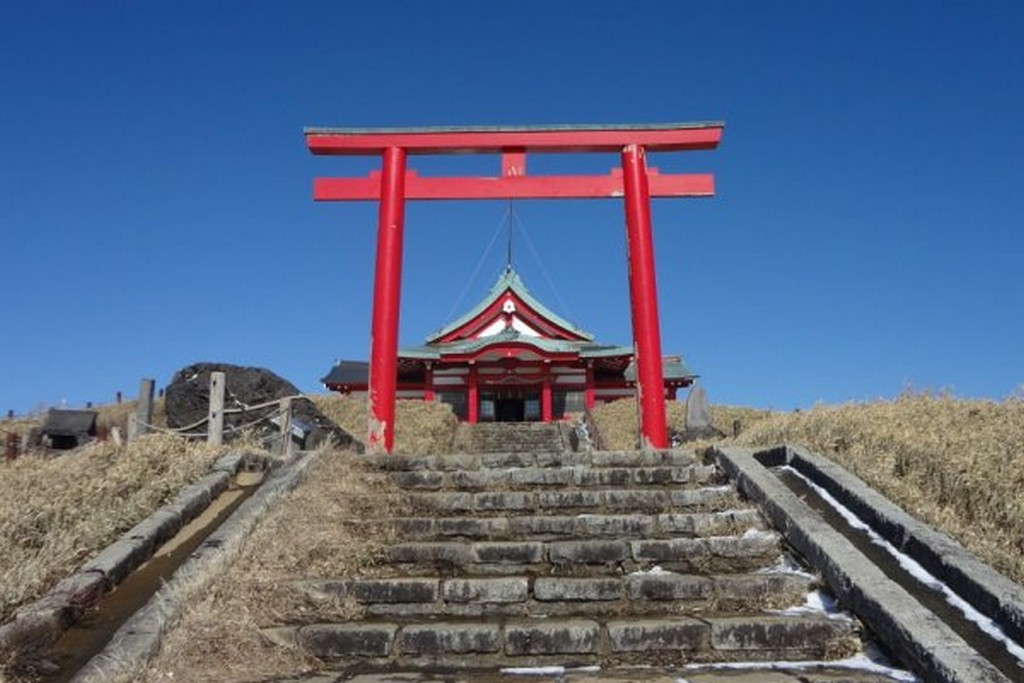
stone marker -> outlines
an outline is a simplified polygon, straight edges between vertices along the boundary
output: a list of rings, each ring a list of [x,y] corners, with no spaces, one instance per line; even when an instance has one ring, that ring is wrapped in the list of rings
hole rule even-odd
[[[709,402],[705,391],[700,384],[693,386],[686,400],[685,429],[683,433],[675,435],[683,442],[703,439],[720,438],[725,434],[713,426]]]

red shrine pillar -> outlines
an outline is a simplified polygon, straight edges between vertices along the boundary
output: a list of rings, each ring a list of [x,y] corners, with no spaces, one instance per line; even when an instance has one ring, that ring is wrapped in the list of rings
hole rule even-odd
[[[627,231],[631,309],[636,369],[636,383],[640,414],[640,448],[645,449],[664,449],[668,447],[664,384],[657,298],[653,242],[650,213],[650,196],[645,152],[642,145],[628,144],[622,150],[623,183]]]
[[[435,395],[433,379],[433,365],[431,362],[427,362],[424,372],[424,386],[423,397],[424,401],[431,402],[435,400],[436,395]]]
[[[586,409],[591,410],[596,406],[596,392],[594,370],[592,361],[588,361],[586,366],[585,387],[585,405]]]
[[[468,379],[467,402],[467,421],[471,424],[477,423],[479,419],[478,373],[477,366],[471,362],[469,369]]]
[[[541,403],[541,416],[542,422],[547,423],[552,421],[553,417],[553,411],[552,380],[549,363],[545,363],[543,369],[543,377]]]
[[[406,151],[399,147],[389,147],[384,150],[381,176],[371,341],[371,355],[369,375],[369,390],[368,448],[372,452],[393,452],[396,385],[404,213],[406,162]]]

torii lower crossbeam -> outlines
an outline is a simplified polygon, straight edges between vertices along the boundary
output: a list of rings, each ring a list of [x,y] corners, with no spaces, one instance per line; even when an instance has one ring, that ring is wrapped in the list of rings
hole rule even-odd
[[[308,149],[317,155],[381,155],[382,171],[365,178],[318,178],[313,186],[316,201],[380,200],[371,344],[368,446],[372,452],[393,450],[404,203],[408,199],[623,198],[625,203],[631,306],[642,448],[664,449],[668,446],[659,322],[649,197],[711,197],[715,191],[711,174],[662,174],[647,168],[646,152],[715,149],[721,138],[723,123],[682,124],[381,129],[308,128],[305,132]],[[526,153],[576,153],[581,152],[619,152],[622,168],[602,176],[527,176]],[[422,177],[405,167],[408,154],[501,154],[501,175],[493,177]]]

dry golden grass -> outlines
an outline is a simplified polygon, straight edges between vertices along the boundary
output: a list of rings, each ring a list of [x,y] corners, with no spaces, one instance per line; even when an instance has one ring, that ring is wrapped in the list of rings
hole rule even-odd
[[[599,404],[591,411],[598,428],[603,448],[607,450],[627,450],[636,448],[639,434],[636,401],[630,397],[606,403]],[[734,424],[738,420],[741,432],[775,413],[772,411],[741,407],[712,405],[711,410],[713,425],[726,434],[732,436]],[[684,401],[667,401],[666,406],[668,426],[672,430],[683,432],[686,426],[686,405]]]
[[[607,450],[630,450],[637,447],[638,439],[638,422],[636,401],[632,399],[622,399],[610,402],[598,404],[591,412],[601,438],[601,446]],[[685,427],[685,404],[675,401],[666,402],[667,418],[670,428],[681,429]]]
[[[29,415],[10,418],[5,417],[0,420],[0,439],[3,438],[6,432],[14,433],[20,436],[35,427],[41,426],[43,421],[42,417],[38,415]]]
[[[0,623],[9,619],[18,606],[40,596],[62,578],[73,572],[80,564],[173,497],[184,486],[206,473],[211,463],[226,451],[201,444],[187,444],[179,438],[152,434],[119,448],[112,443],[95,443],[78,450],[57,455],[32,454],[0,467],[0,577]]]
[[[741,433],[761,421],[777,414],[775,411],[744,407],[719,405],[711,405],[712,424],[728,436],[734,435],[734,427],[737,422]]]
[[[447,452],[452,450],[458,421],[449,406],[436,402],[426,402],[418,400],[400,400],[396,402],[395,437],[395,452],[414,455]],[[328,417],[359,440],[364,440],[367,428],[368,403],[365,397],[346,396],[338,394],[308,395],[316,406]]]
[[[136,411],[137,400],[128,400],[118,403],[82,409],[97,411],[97,430],[109,432],[114,427],[118,428],[122,436],[126,435],[127,429],[128,416]],[[34,428],[41,428],[45,422],[47,412],[42,410],[29,415],[0,419],[0,437],[5,432],[13,432],[21,435]],[[152,424],[158,427],[166,427],[165,403],[163,398],[154,399]]]
[[[840,463],[915,516],[953,536],[988,563],[1018,582],[1024,582],[1024,401],[1012,398],[1001,402],[957,399],[946,396],[906,395],[895,400],[837,406],[819,406],[807,411],[773,415],[753,425],[736,440],[741,444],[763,446],[786,442],[800,445]]]
[[[367,468],[364,457],[345,452],[327,451],[304,473],[302,482],[266,515],[243,546],[228,570],[195,589],[195,596],[189,596],[187,609],[163,641],[161,651],[145,672],[134,672],[126,681],[198,680],[223,682],[260,680],[314,670],[319,663],[305,654],[270,643],[259,629],[283,624],[332,619],[346,620],[359,615],[359,607],[350,602],[311,602],[289,583],[295,580],[322,578],[349,578],[373,572],[381,553],[391,539],[390,530],[350,524],[353,519],[382,519],[394,513],[383,493],[394,490],[384,474]]]

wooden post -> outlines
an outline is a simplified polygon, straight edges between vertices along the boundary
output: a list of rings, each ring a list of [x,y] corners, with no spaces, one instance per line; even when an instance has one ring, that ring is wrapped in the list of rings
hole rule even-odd
[[[155,380],[143,378],[140,382],[140,386],[135,415],[137,435],[143,435],[149,433],[149,426],[152,421]]]
[[[127,417],[126,441],[131,442],[137,440],[140,434],[137,413],[130,413]]]
[[[7,418],[9,419],[13,419],[15,414],[14,410],[10,408],[7,412]]]
[[[223,444],[224,408],[225,387],[226,381],[224,372],[212,372],[210,378],[210,391],[208,421],[208,444],[218,446]]]
[[[282,442],[281,440],[280,452],[286,459],[291,457],[292,453],[292,449],[293,403],[292,397],[288,397],[281,400],[280,408],[281,412],[280,421]]]
[[[6,444],[5,457],[8,462],[15,460],[18,456],[19,442],[19,435],[13,432],[6,432]]]

